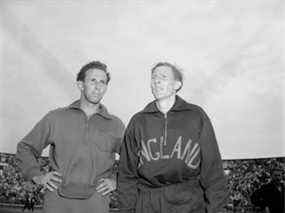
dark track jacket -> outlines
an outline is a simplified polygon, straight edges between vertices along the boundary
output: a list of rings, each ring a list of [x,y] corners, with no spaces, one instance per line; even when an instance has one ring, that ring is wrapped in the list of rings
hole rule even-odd
[[[152,213],[156,212],[167,213],[172,213],[176,212],[183,213],[215,213],[226,202],[227,198],[226,178],[223,171],[221,158],[213,128],[209,119],[205,112],[198,106],[186,102],[178,96],[176,96],[176,101],[174,105],[166,115],[160,112],[157,108],[155,102],[152,102],[146,106],[144,110],[134,115],[131,120],[126,130],[121,148],[118,179],[119,200],[121,212]]]

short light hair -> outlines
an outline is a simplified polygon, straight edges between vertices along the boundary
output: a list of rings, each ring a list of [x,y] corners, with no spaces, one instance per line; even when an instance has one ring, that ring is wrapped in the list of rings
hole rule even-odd
[[[174,75],[175,80],[179,81],[181,82],[181,86],[175,91],[177,92],[181,89],[183,85],[184,77],[181,70],[176,66],[168,62],[159,62],[151,69],[151,73],[153,73],[154,70],[159,67],[164,66],[171,68],[172,71]]]

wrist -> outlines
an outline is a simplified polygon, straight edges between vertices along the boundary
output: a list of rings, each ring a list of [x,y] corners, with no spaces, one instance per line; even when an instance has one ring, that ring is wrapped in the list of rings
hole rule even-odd
[[[39,175],[41,176],[35,176],[32,178],[32,182],[39,185],[43,185],[42,180],[41,182],[42,178],[43,175]]]

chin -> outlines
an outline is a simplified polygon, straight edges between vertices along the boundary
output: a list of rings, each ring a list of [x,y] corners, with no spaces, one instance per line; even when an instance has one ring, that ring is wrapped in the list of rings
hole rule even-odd
[[[155,99],[158,100],[163,100],[168,98],[165,96],[156,96]]]
[[[162,98],[161,96],[153,94],[153,97],[156,99],[154,100],[158,100]]]
[[[97,99],[95,100],[90,100],[89,102],[93,104],[99,104],[101,100],[102,99]]]

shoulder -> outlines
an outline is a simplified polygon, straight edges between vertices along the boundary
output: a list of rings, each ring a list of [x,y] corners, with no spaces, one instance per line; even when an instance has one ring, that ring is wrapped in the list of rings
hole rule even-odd
[[[51,123],[56,121],[59,120],[63,119],[69,115],[69,108],[67,107],[61,107],[51,110],[47,113],[46,114],[43,118],[42,120],[46,121],[51,122]]]
[[[111,131],[116,133],[117,134],[121,136],[123,133],[125,129],[125,125],[124,124],[120,118],[112,114],[108,114],[108,119],[104,121],[108,123],[104,123],[107,124],[108,124],[109,128],[110,126],[112,130]]]
[[[188,110],[192,115],[200,117],[202,119],[208,119],[207,113],[205,111],[201,106],[194,104],[186,102],[185,101],[185,105]]]
[[[127,126],[126,131],[126,132],[137,129],[137,128],[140,124],[143,119],[144,115],[145,116],[144,112],[143,114],[141,110],[140,112],[135,113],[130,119]]]
[[[115,125],[119,126],[123,126],[124,127],[125,126],[123,122],[119,117],[112,114],[109,114],[110,118],[110,119]]]
[[[46,115],[47,117],[51,118],[64,114],[67,110],[68,112],[68,107],[60,107],[49,111]]]
[[[147,116],[147,113],[146,113],[142,110],[138,112],[133,115],[130,120],[129,123],[136,124],[134,123],[138,123],[142,120]]]

